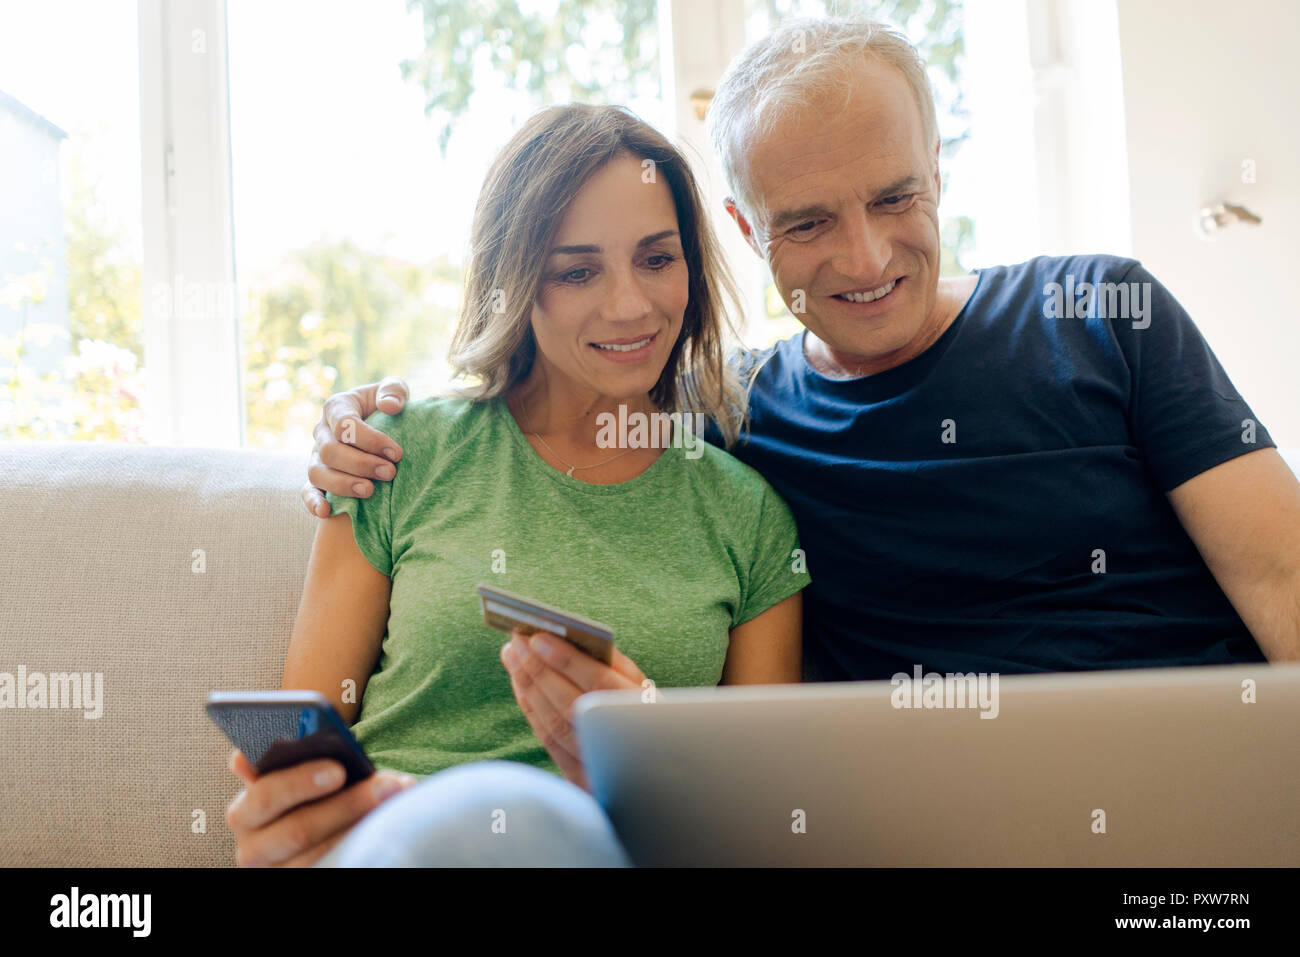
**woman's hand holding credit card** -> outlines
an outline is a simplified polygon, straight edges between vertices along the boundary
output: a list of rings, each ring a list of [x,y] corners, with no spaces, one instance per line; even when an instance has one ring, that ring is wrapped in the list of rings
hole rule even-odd
[[[584,789],[589,789],[572,724],[573,702],[585,692],[605,689],[644,690],[648,679],[637,665],[615,647],[612,630],[608,626],[510,592],[482,584],[478,587],[486,624],[511,635],[513,639],[501,647],[501,659],[510,674],[512,690],[530,726],[566,778]]]

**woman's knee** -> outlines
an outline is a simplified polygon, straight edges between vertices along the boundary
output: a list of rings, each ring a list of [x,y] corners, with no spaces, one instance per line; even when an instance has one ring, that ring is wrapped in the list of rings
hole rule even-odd
[[[470,763],[439,772],[385,802],[369,814],[322,864],[340,866],[627,866],[628,858],[603,810],[587,792],[560,777],[529,765],[500,760]]]

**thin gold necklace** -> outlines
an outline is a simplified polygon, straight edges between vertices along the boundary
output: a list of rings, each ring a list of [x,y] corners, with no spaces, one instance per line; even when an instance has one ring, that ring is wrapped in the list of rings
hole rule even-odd
[[[560,456],[539,433],[533,431],[527,433],[536,437],[551,453],[554,457],[567,467],[566,475],[572,478],[575,471],[595,468],[613,461],[636,449],[628,449],[601,462],[586,466],[576,466],[569,463]],[[520,402],[526,417],[531,420],[527,403],[522,393],[520,393]]]

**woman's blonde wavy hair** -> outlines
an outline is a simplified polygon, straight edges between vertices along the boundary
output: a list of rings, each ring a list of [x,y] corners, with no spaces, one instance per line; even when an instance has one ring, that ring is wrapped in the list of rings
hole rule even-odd
[[[547,252],[567,208],[589,178],[611,160],[625,154],[641,159],[647,171],[663,178],[671,188],[689,279],[689,297],[680,334],[649,397],[662,412],[703,412],[714,420],[729,448],[744,425],[748,391],[726,353],[732,347],[749,358],[727,316],[741,302],[703,207],[697,182],[681,152],[656,130],[620,106],[571,105],[548,108],[530,118],[499,153],[488,173],[476,206],[461,312],[448,354],[456,377],[468,383],[450,392],[479,402],[503,395],[529,373],[537,349],[531,326],[531,310],[539,290]]]

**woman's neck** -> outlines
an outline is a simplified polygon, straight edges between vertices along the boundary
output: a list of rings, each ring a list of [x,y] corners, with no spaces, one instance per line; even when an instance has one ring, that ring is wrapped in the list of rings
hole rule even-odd
[[[616,484],[635,478],[658,459],[662,451],[662,446],[630,446],[620,440],[624,433],[617,427],[611,430],[608,423],[627,422],[632,414],[657,411],[648,394],[618,399],[593,394],[581,395],[573,391],[547,388],[545,381],[526,380],[505,394],[506,407],[542,461],[574,478],[593,484]],[[620,405],[627,410],[620,416]],[[613,420],[603,417],[606,413],[613,416]]]
[[[505,398],[522,431],[543,436],[552,442],[559,440],[577,449],[599,449],[598,436],[605,421],[601,416],[607,412],[617,421],[620,417],[620,407],[625,408],[624,417],[637,413],[649,414],[657,409],[648,394],[619,398],[551,386],[543,378],[530,376],[508,392]]]

